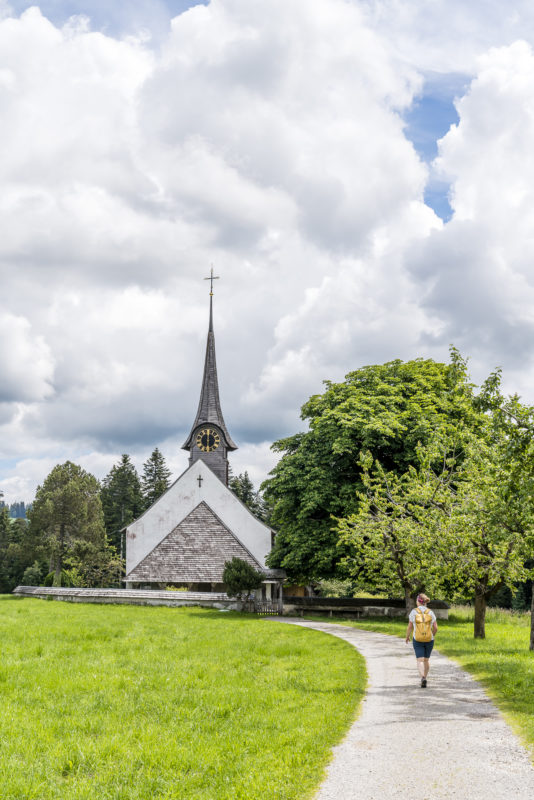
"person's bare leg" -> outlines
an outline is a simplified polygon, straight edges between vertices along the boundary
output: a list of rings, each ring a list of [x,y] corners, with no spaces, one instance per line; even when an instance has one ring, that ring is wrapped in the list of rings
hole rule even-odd
[[[425,662],[427,662],[427,659],[421,658],[417,658],[417,665],[420,677],[422,678],[426,677],[426,675],[428,671],[428,668],[425,673]]]
[[[424,663],[424,674],[421,676],[426,678],[428,674],[430,667],[430,663],[429,658],[425,658],[423,659]]]

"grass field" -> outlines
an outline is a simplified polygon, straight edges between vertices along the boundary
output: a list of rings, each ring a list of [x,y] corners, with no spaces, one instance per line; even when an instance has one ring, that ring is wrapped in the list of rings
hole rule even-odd
[[[363,659],[350,645],[321,633],[243,615],[199,609],[74,604],[5,597],[0,598],[0,630],[2,653],[0,664],[0,799],[5,800],[165,800],[184,798],[191,800],[295,800],[310,797],[320,780],[331,748],[350,726],[367,682]]]
[[[456,607],[451,610],[448,621],[438,620],[439,629],[436,638],[436,649],[455,660],[483,684],[512,726],[534,753],[534,652],[529,651],[530,614],[505,611],[500,609],[488,609],[486,621],[486,639],[482,640],[473,638],[473,624],[474,610],[467,607]],[[329,622],[340,622],[362,628],[405,637],[407,620],[379,618],[357,621],[344,621],[327,618]]]

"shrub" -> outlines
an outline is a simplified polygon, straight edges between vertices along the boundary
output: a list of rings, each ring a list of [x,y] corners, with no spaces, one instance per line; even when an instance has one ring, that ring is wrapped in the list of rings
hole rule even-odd
[[[223,574],[223,581],[226,586],[227,595],[230,597],[235,597],[244,602],[248,600],[252,591],[260,587],[264,577],[263,573],[255,569],[247,562],[237,557],[233,557],[230,561],[225,562]]]
[[[29,586],[38,586],[41,584],[42,576],[41,568],[38,561],[34,561],[33,565],[27,567],[24,572],[21,581],[22,585]]]
[[[60,587],[72,587],[73,585],[71,577],[67,571],[63,570],[62,569],[60,577]],[[47,587],[52,587],[54,584],[54,579],[55,573],[53,572],[48,573],[43,582],[43,585]]]

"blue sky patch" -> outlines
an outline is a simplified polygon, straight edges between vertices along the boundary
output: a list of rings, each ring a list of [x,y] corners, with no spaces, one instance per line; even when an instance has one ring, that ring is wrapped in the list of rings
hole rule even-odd
[[[462,96],[466,91],[470,78],[463,74],[454,73],[445,75],[432,74],[426,76],[422,94],[416,98],[411,108],[405,115],[406,126],[405,131],[407,138],[411,141],[420,157],[430,168],[429,181],[425,191],[425,203],[431,207],[439,217],[446,222],[451,218],[452,212],[448,199],[449,185],[433,176],[431,165],[438,153],[437,141],[444,136],[452,125],[458,123],[459,119],[454,103],[455,98]]]
[[[180,14],[195,5],[207,5],[209,0],[138,0],[134,3],[111,3],[107,0],[39,0],[33,3],[28,0],[9,0],[9,4],[17,16],[33,5],[38,5],[43,15],[56,25],[61,26],[73,15],[85,15],[91,19],[91,29],[113,35],[130,34],[141,28],[146,28],[156,35],[161,34],[168,29],[170,19]]]

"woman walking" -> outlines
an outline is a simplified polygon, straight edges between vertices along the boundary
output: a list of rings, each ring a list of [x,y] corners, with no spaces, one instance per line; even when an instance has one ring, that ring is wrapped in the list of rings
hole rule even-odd
[[[409,621],[406,633],[406,643],[410,642],[410,635],[413,630],[413,645],[417,661],[418,670],[421,680],[421,688],[427,688],[427,678],[430,666],[429,660],[434,644],[434,637],[438,629],[435,613],[426,607],[429,601],[429,597],[422,593],[417,596],[417,607],[412,610],[409,615]]]

